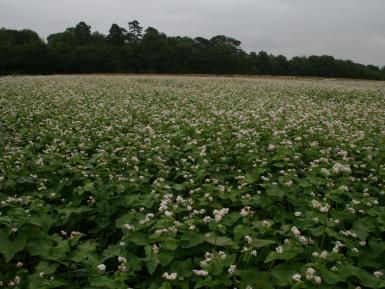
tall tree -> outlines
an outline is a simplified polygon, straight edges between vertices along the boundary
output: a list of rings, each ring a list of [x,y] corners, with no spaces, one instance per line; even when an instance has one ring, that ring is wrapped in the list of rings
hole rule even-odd
[[[123,45],[126,39],[126,35],[127,31],[123,28],[116,24],[112,24],[111,29],[110,27],[109,33],[107,37],[107,39],[112,45],[119,46]]]
[[[91,26],[87,25],[85,22],[81,22],[77,24],[74,30],[74,35],[75,43],[79,45],[84,45],[91,41]]]
[[[129,31],[128,32],[128,40],[131,42],[138,42],[142,39],[143,35],[143,29],[140,25],[140,23],[136,20],[132,20],[134,21],[128,22]]]

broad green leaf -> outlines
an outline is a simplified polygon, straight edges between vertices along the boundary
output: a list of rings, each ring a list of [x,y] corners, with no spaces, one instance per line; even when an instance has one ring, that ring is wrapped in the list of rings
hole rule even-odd
[[[267,263],[268,263],[274,260],[292,260],[298,253],[298,252],[291,250],[285,250],[280,254],[277,252],[273,251],[269,253],[264,262]]]
[[[293,283],[292,276],[297,273],[299,273],[299,270],[301,266],[301,264],[295,264],[283,263],[274,267],[271,271],[272,275],[276,280],[277,285],[282,286],[286,286]]]
[[[152,258],[147,261],[146,262],[146,266],[149,273],[151,276],[155,271],[156,269],[159,264],[159,262],[158,258]]]
[[[252,245],[253,243],[253,247],[258,248],[264,247],[272,244],[275,244],[276,242],[272,240],[256,239],[254,241],[253,239]]]
[[[194,232],[195,233],[188,233],[181,236],[181,241],[182,239],[181,246],[182,248],[186,248],[186,249],[194,247],[203,243],[204,243],[205,240],[202,234],[198,234]]]
[[[217,236],[216,234],[212,233],[211,234],[204,236],[205,241],[211,244],[218,246],[229,246],[234,245],[234,243],[231,238],[223,236]]]
[[[4,256],[5,260],[5,262],[9,262],[15,255],[17,253],[23,250],[25,247],[27,243],[27,232],[25,232],[22,228],[19,232],[10,234],[5,228],[1,228],[3,229],[0,229],[0,253]]]

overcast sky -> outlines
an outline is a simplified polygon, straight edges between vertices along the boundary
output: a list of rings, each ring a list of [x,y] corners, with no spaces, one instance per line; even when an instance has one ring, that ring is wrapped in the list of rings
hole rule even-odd
[[[328,54],[343,59],[349,59],[366,64],[385,65],[385,0],[190,0],[28,0],[0,0],[0,27],[17,29],[28,28],[36,31],[44,38],[52,33],[61,31],[82,21],[92,26],[92,30],[106,33],[113,22],[125,27],[128,21],[136,19],[145,27],[152,26],[169,35],[179,35],[211,37],[215,35],[222,34],[236,38],[242,42],[242,47],[247,51],[265,50],[274,54],[283,54],[289,57],[296,55]]]

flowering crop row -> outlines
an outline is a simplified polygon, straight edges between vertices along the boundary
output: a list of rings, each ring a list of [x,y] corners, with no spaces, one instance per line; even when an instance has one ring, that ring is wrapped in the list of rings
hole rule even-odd
[[[164,288],[385,288],[385,209],[385,85],[381,82],[227,78],[116,76],[52,76],[48,77],[0,77],[0,287],[41,289],[50,288]]]

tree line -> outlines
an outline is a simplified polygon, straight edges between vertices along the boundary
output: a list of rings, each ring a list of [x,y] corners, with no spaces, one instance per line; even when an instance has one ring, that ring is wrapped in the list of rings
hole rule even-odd
[[[275,56],[264,51],[246,53],[241,47],[241,42],[236,39],[222,35],[215,36],[210,39],[199,37],[194,38],[174,36],[167,36],[151,26],[144,30],[137,20],[129,22],[126,28],[112,23],[107,36],[96,31],[92,32],[91,27],[84,22],[80,22],[74,27],[67,28],[65,31],[52,34],[47,37],[47,41],[43,41],[37,33],[29,29],[15,30],[4,28],[0,29],[0,75],[15,74],[99,73],[164,73],[187,74],[220,74],[273,75],[339,77],[385,80],[385,66],[381,68],[374,65],[363,65],[347,60],[340,60],[328,55],[318,56],[300,56],[289,59],[282,55]]]

